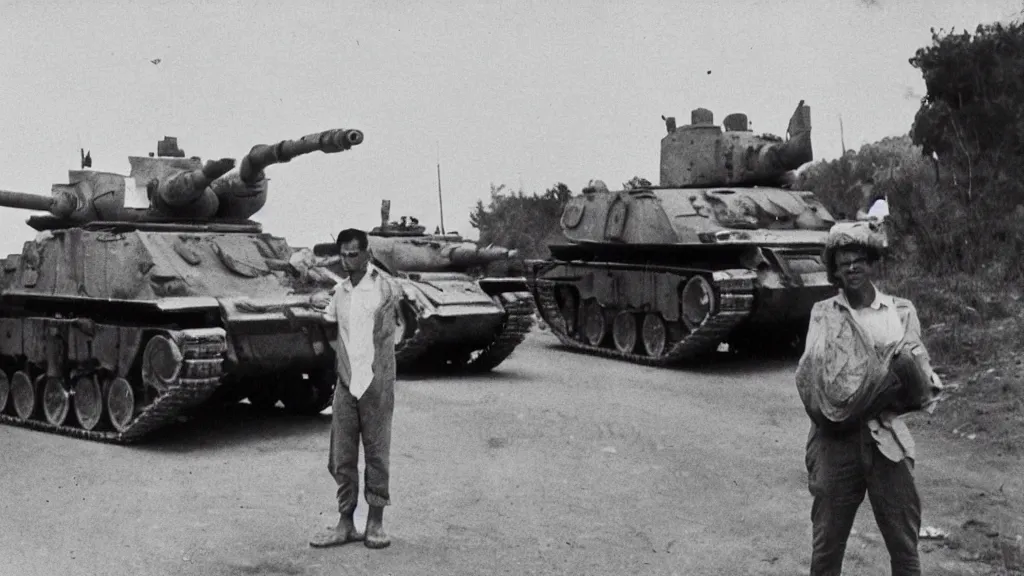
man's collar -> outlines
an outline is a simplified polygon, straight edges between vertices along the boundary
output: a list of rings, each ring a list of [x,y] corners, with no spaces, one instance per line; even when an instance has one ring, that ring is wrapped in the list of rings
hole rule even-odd
[[[883,306],[890,308],[895,308],[895,303],[891,295],[886,294],[879,290],[877,286],[873,283],[872,283],[875,293],[875,297],[868,307],[878,311]],[[837,297],[837,303],[848,308],[852,309],[845,292],[845,290],[839,289]]]
[[[372,262],[369,262],[367,270],[364,279],[368,277],[372,280],[376,279],[381,273],[380,269],[375,266]],[[339,284],[339,286],[347,291],[351,291],[354,287],[350,276],[346,276]]]

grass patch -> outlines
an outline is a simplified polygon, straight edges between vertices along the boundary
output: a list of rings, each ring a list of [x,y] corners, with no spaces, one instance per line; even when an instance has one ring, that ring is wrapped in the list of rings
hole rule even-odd
[[[910,299],[917,309],[922,326],[923,338],[935,365],[941,367],[945,372],[958,374],[1016,356],[1024,339],[1024,324],[1021,320],[1022,306],[1019,288],[1003,279],[988,279],[986,274],[972,275],[963,273],[940,275],[928,273],[910,259],[897,259],[884,262],[879,284],[883,291]]]

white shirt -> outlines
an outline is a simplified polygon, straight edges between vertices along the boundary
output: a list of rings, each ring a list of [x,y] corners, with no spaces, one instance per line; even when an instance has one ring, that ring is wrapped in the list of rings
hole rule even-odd
[[[346,278],[337,285],[333,304],[337,319],[339,344],[337,353],[346,355],[351,375],[348,385],[349,392],[358,400],[373,381],[374,339],[374,321],[375,313],[381,302],[381,278],[379,270],[371,264],[366,273],[357,285],[353,286],[350,278]]]
[[[860,325],[871,340],[876,350],[881,351],[902,339],[904,335],[904,329],[892,297],[879,291],[876,286],[874,299],[869,306],[859,309],[851,308],[845,294],[841,291],[843,302],[848,306],[855,321]]]

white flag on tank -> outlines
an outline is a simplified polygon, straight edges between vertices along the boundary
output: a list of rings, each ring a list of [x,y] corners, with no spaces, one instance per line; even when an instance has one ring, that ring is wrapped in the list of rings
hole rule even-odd
[[[134,178],[128,177],[125,180],[125,207],[130,208],[142,208],[144,209],[149,207],[149,203],[146,186],[137,184]]]

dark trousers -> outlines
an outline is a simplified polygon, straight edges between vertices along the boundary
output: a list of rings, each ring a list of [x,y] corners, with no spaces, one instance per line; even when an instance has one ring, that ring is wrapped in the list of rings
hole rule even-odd
[[[359,485],[358,464],[359,442],[362,437],[365,466],[365,497],[369,506],[382,507],[390,504],[389,483],[389,460],[392,418],[394,407],[394,382],[377,377],[358,401],[349,393],[348,388],[339,382],[334,397],[329,458],[328,467],[337,484],[337,496],[339,513],[350,516],[357,506]]]
[[[858,509],[867,491],[877,525],[889,553],[892,576],[920,576],[920,566],[917,548],[921,514],[920,502],[913,478],[913,460],[906,458],[898,463],[892,462],[879,452],[866,426],[840,433],[829,433],[813,427],[808,439],[806,463],[808,470],[809,489],[812,495],[813,547],[810,576],[837,576],[841,574],[846,545]]]

